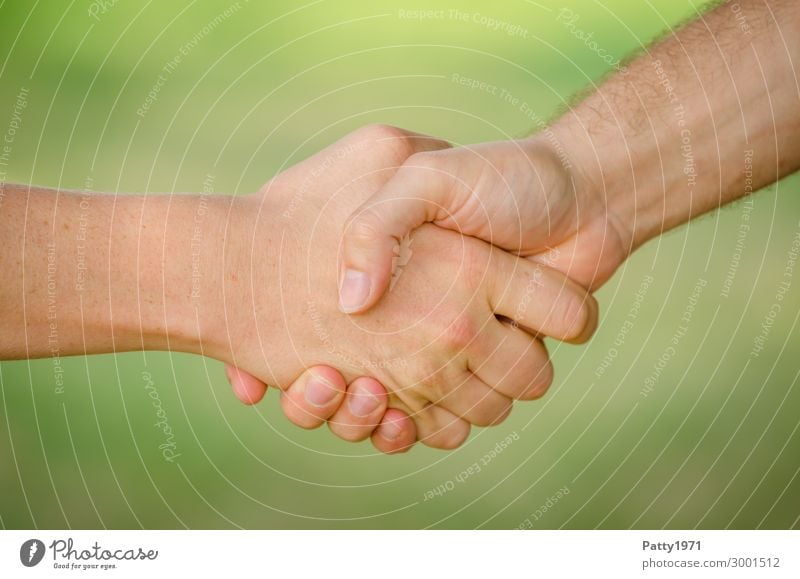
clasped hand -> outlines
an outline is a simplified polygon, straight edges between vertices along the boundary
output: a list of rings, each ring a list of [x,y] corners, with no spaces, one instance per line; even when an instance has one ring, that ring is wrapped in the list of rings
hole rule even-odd
[[[226,325],[212,355],[228,362],[227,372],[238,398],[247,403],[258,402],[269,384],[280,388],[283,411],[297,425],[312,429],[327,420],[333,433],[349,441],[371,438],[384,453],[405,450],[417,440],[432,447],[450,449],[464,442],[472,425],[486,426],[500,423],[510,412],[513,401],[542,397],[552,380],[552,368],[542,336],[578,343],[589,338],[596,325],[596,303],[583,287],[567,277],[570,262],[565,252],[552,259],[553,227],[560,227],[566,240],[577,235],[577,205],[552,156],[540,155],[550,163],[536,163],[537,143],[504,143],[501,150],[449,149],[447,143],[391,127],[369,126],[353,133],[267,183],[258,193],[236,200],[226,230],[225,267],[236,281],[226,285]],[[518,203],[515,192],[543,192]],[[262,257],[267,250],[280,258],[266,262]]]

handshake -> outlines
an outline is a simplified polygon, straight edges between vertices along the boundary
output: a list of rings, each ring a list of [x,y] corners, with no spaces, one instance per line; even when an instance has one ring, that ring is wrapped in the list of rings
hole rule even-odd
[[[597,325],[597,306],[590,293],[602,285],[637,247],[660,234],[800,169],[800,107],[793,63],[800,51],[800,3],[747,1],[740,8],[754,14],[750,39],[743,44],[724,4],[651,47],[550,126],[531,138],[454,148],[440,140],[386,126],[366,126],[271,180],[255,194],[238,197],[207,195],[136,196],[95,195],[0,184],[3,219],[0,229],[0,360],[151,349],[192,352],[223,360],[237,398],[252,405],[264,396],[268,384],[280,388],[282,409],[292,422],[310,429],[327,421],[335,434],[351,442],[370,438],[381,452],[399,452],[418,442],[450,450],[465,441],[471,425],[494,425],[508,416],[514,400],[536,399],[546,392],[553,375],[543,337],[580,344],[588,339]]]
[[[548,141],[538,137],[454,149],[439,140],[387,126],[366,126],[270,181],[256,194],[235,199],[214,221],[225,225],[223,271],[216,276],[224,290],[225,316],[208,315],[203,351],[226,362],[226,372],[238,398],[245,403],[259,402],[270,383],[281,389],[281,405],[286,416],[300,427],[313,428],[327,421],[333,433],[348,441],[370,438],[383,452],[399,452],[417,442],[445,450],[460,446],[471,427],[499,424],[510,412],[514,400],[532,400],[545,394],[554,374],[542,337],[581,344],[591,336],[597,324],[597,305],[588,291],[605,281],[627,255],[631,237],[609,220],[602,200],[589,195]],[[217,310],[198,303],[199,317]]]

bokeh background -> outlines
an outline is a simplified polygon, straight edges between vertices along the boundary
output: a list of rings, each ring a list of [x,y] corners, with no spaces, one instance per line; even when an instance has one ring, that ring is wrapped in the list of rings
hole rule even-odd
[[[190,355],[155,352],[68,358],[58,367],[50,360],[2,362],[0,371],[0,526],[7,528],[477,528],[798,528],[800,524],[800,329],[800,268],[783,275],[800,230],[800,179],[794,177],[646,245],[598,294],[603,314],[598,335],[585,347],[549,343],[558,375],[550,394],[541,401],[519,405],[499,428],[476,430],[466,445],[451,454],[420,447],[403,456],[378,456],[368,443],[353,445],[335,439],[327,430],[301,431],[281,417],[274,390],[257,408],[245,408],[232,397],[220,363]],[[12,136],[11,151],[0,176],[9,181],[113,192],[199,191],[207,173],[215,176],[215,189],[239,195],[253,190],[281,169],[367,122],[390,123],[464,143],[526,135],[614,68],[613,63],[699,11],[704,3],[681,0],[531,1],[334,1],[56,2],[0,1],[0,131]],[[174,434],[179,459],[165,462],[158,447],[163,441],[143,371],[148,371]],[[453,81],[454,75],[486,81],[521,99],[517,106]],[[403,11],[440,8],[445,13],[420,20]],[[563,8],[580,17],[568,27],[558,16]],[[137,115],[162,75],[156,101]],[[22,92],[25,103],[20,124],[13,113]],[[685,334],[680,328],[686,308],[694,309]],[[602,55],[578,35],[591,34]],[[182,62],[167,71],[163,68],[180,53]],[[780,283],[791,283],[779,302]],[[782,308],[763,326],[777,302]],[[476,461],[481,470],[464,475]],[[488,18],[505,24],[495,30]]]

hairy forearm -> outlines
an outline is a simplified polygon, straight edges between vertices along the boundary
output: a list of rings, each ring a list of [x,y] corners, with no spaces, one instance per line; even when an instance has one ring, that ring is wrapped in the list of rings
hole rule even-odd
[[[5,185],[0,232],[0,264],[6,280],[0,286],[0,358],[4,359],[151,349],[165,349],[198,352],[215,314],[220,312],[219,256],[222,250],[221,231],[230,201],[225,197],[102,195]]]
[[[736,4],[725,3],[651,47],[554,124],[553,131],[567,151],[578,191],[602,199],[607,215],[627,237],[631,251],[656,235],[768,184],[800,168],[800,90],[795,72],[800,62],[800,4],[795,0],[739,0]]]

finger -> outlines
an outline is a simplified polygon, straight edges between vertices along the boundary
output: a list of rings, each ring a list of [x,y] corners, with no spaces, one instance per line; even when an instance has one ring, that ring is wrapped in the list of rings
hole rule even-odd
[[[373,139],[376,144],[395,143],[400,144],[403,149],[405,157],[403,162],[410,156],[417,154],[451,148],[453,146],[449,142],[429,135],[397,127],[382,125],[370,126],[362,128],[367,134],[374,133],[366,138]],[[360,135],[360,131],[356,131],[353,135]]]
[[[267,384],[263,382],[254,376],[231,365],[225,363],[225,373],[236,397],[243,403],[249,405],[253,405],[259,402],[264,396],[268,388]]]
[[[516,400],[530,400],[542,397],[552,383],[553,368],[544,343],[509,322],[496,322],[485,327],[489,345],[482,358],[478,357],[470,357],[469,369],[484,382],[503,395]]]
[[[421,410],[410,415],[417,426],[418,440],[427,446],[439,449],[450,450],[460,447],[470,434],[470,424],[465,420],[457,416],[448,410],[434,404],[430,404]]]
[[[364,440],[369,437],[381,421],[387,408],[388,398],[385,388],[377,381],[368,377],[361,377],[355,379],[347,388],[344,401],[328,422],[329,427],[335,435],[345,440],[353,442]]]
[[[492,388],[475,375],[465,372],[462,381],[453,387],[445,397],[434,402],[438,406],[476,426],[489,426],[499,424],[510,414],[513,404],[511,399]]]
[[[469,423],[447,410],[425,399],[413,397],[402,399],[395,394],[390,394],[390,406],[404,411],[413,421],[416,427],[417,440],[429,447],[450,450],[458,447],[468,438],[471,427]],[[447,388],[441,385],[431,384],[428,390],[446,392]]]
[[[340,309],[346,313],[359,313],[367,310],[378,301],[390,285],[393,265],[393,260],[402,259],[400,252],[400,241],[411,231],[426,222],[448,216],[452,203],[447,200],[453,187],[454,176],[442,169],[434,167],[434,154],[412,155],[379,191],[357,209],[345,227],[342,244],[340,283]]]
[[[521,325],[534,330],[540,334],[573,343],[582,343],[590,338],[597,326],[597,304],[594,298],[583,288],[559,272],[532,261],[514,256],[496,248],[492,248],[491,275],[487,276],[490,306],[495,313],[506,317]]]
[[[306,370],[290,387],[281,393],[281,406],[284,413],[289,420],[298,426],[310,429],[318,427],[338,410],[343,399],[346,388],[345,381],[339,372],[332,368],[324,366],[316,366]]]
[[[380,451],[387,454],[393,454],[406,452],[413,446],[417,438],[417,430],[414,422],[405,412],[390,407],[385,413],[379,425],[371,435],[371,440],[374,446]]]

